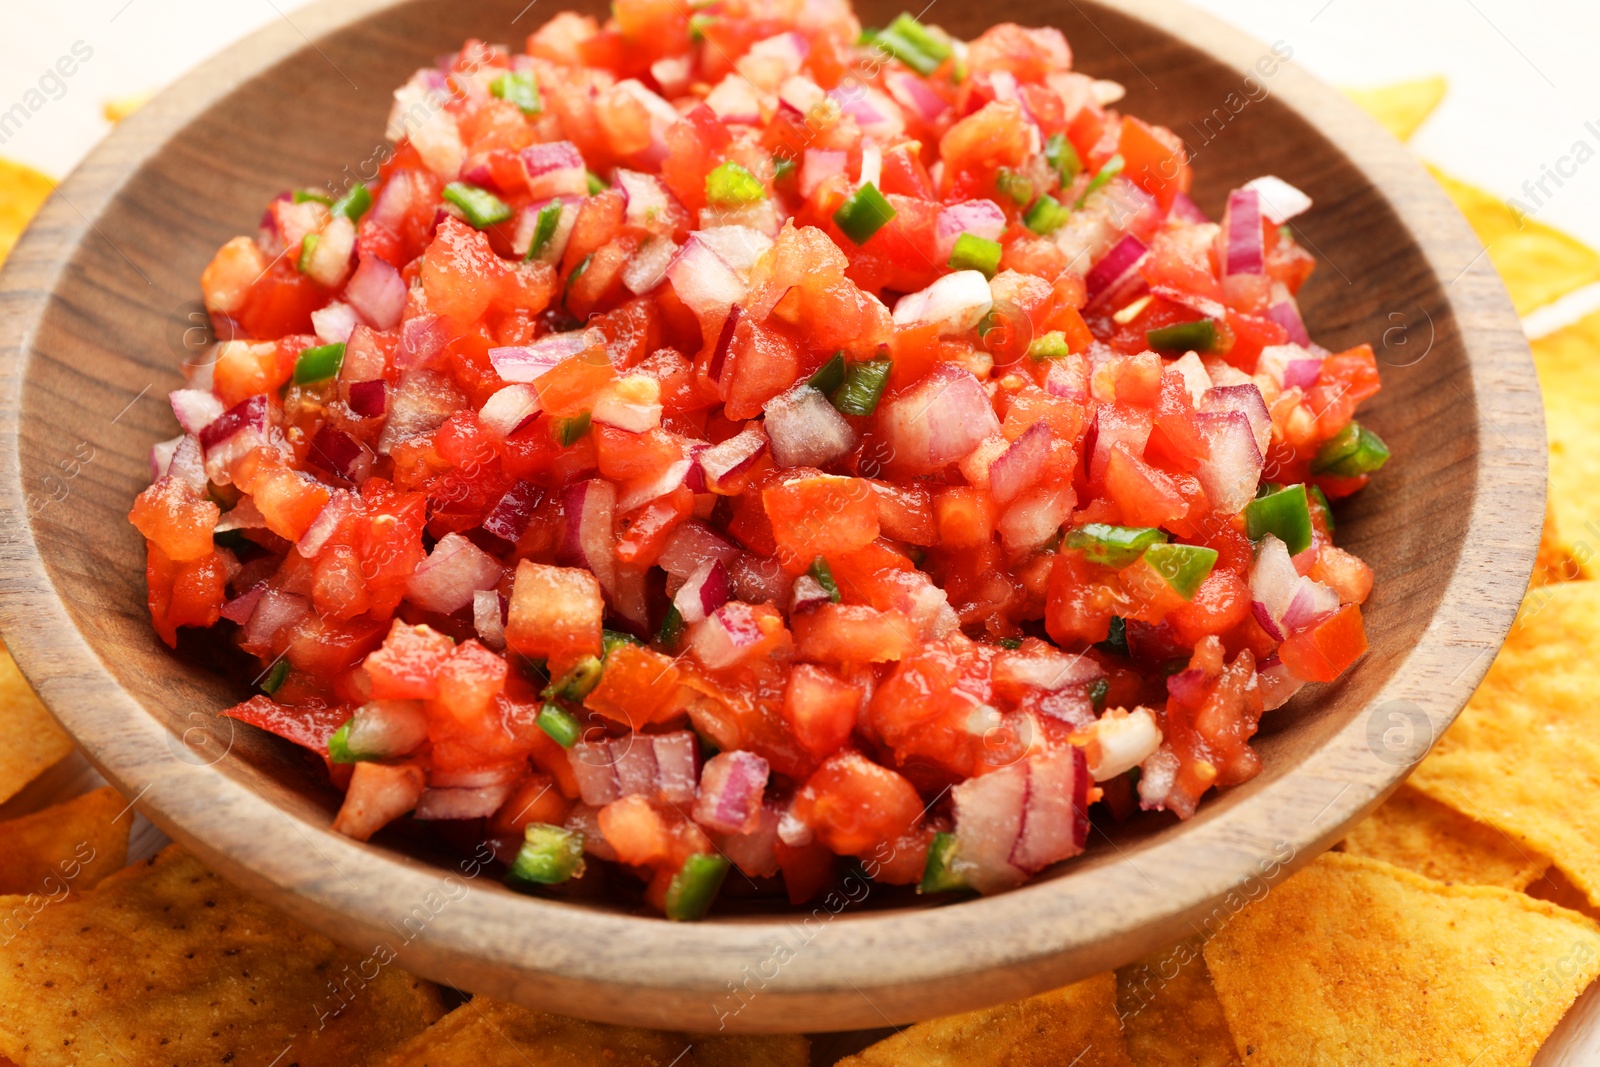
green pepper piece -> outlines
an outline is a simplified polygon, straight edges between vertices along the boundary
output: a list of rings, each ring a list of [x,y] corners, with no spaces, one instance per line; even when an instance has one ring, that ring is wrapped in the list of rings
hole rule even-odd
[[[1106,639],[1098,643],[1098,647],[1108,652],[1125,656],[1129,655],[1129,649],[1126,636],[1126,620],[1119,616],[1113,616],[1108,623],[1108,635]]]
[[[1023,216],[1023,222],[1032,231],[1043,236],[1050,236],[1065,224],[1070,214],[1053,196],[1045,195],[1038,198]]]
[[[564,675],[547,686],[542,695],[547,699],[562,699],[572,701],[580,701],[596,688],[604,672],[604,664],[598,657],[587,656],[580,660]]]
[[[487,190],[468,183],[457,181],[447,184],[442,192],[443,198],[461,210],[470,224],[480,230],[510,219],[514,213],[509,205]]]
[[[665,898],[666,918],[676,921],[696,921],[705,917],[717,895],[730,868],[730,860],[720,855],[697,853],[688,857],[679,871],[671,880]]]
[[[1050,331],[1030,341],[1027,351],[1028,356],[1035,361],[1064,358],[1071,353],[1064,331]]]
[[[1143,557],[1184,600],[1192,600],[1199,587],[1210,573],[1218,557],[1216,549],[1198,546],[1163,542],[1152,545],[1145,550]]]
[[[1336,528],[1335,518],[1331,508],[1331,504],[1320,487],[1312,485],[1307,488],[1310,506],[1321,513],[1324,527],[1330,535],[1335,532]]]
[[[670,650],[676,647],[684,629],[684,622],[679,610],[673,605],[668,611],[663,621],[657,637],[658,642],[665,648]]]
[[[592,196],[597,195],[609,187],[609,183],[592,171],[585,170],[587,190],[589,195]]]
[[[947,264],[953,270],[978,270],[991,279],[997,271],[1003,249],[999,242],[964,232],[957,237]]]
[[[330,209],[332,215],[346,218],[353,222],[358,221],[371,206],[373,199],[370,189],[363,182],[357,182],[347,190],[345,195],[335,202]]]
[[[932,74],[953,53],[949,42],[936,35],[908,13],[902,13],[885,28],[875,32],[867,43],[882,49],[924,77]]]
[[[1062,132],[1050,135],[1046,142],[1044,152],[1047,161],[1058,174],[1063,188],[1071,184],[1082,170],[1082,164],[1074,146]]]
[[[562,217],[563,207],[561,201],[553,201],[540,209],[535,221],[534,232],[525,259],[532,260],[538,257],[556,234]]]
[[[515,888],[558,884],[584,874],[583,835],[561,827],[534,822],[526,827],[524,841],[505,878],[506,883]]]
[[[1081,195],[1073,205],[1074,209],[1081,209],[1091,195],[1102,188],[1123,171],[1125,164],[1124,158],[1118,154],[1112,156],[1092,178]]]
[[[334,763],[355,763],[361,758],[351,751],[348,744],[348,736],[353,718],[340,725],[328,739],[327,746],[329,760]]]
[[[1087,561],[1119,569],[1130,565],[1142,556],[1151,545],[1168,542],[1168,534],[1157,528],[1125,527],[1099,523],[1089,523],[1070,532],[1062,543],[1064,548],[1082,551]]]
[[[961,891],[968,888],[964,880],[955,870],[953,864],[957,850],[957,839],[953,833],[940,832],[935,834],[928,850],[923,876],[917,888],[919,894]]]
[[[316,233],[310,233],[303,238],[299,254],[296,260],[296,268],[301,274],[309,273],[315,250],[320,240],[320,235]]]
[[[1020,206],[1028,205],[1033,199],[1033,183],[1025,176],[1012,168],[1002,167],[997,170],[995,181],[997,190]]]
[[[1259,541],[1267,535],[1272,534],[1285,544],[1291,556],[1296,555],[1310,546],[1312,539],[1312,527],[1307,492],[1304,484],[1295,484],[1254,499],[1244,509],[1247,533],[1252,541]]]
[[[1093,709],[1097,714],[1103,711],[1109,691],[1109,681],[1104,678],[1099,678],[1090,683],[1086,689]]]
[[[603,628],[602,635],[602,659],[607,658],[614,649],[621,645],[631,645],[640,646],[644,643],[634,635],[627,633]]]
[[[846,371],[844,354],[841,350],[832,357],[807,380],[808,385],[825,394],[831,393],[844,383]]]
[[[346,346],[343,342],[302,349],[296,360],[293,373],[294,384],[302,384],[329,379],[337,374],[341,366]]]
[[[290,665],[286,659],[280,659],[272,665],[258,686],[266,695],[273,695],[281,686],[290,672]]]
[[[1388,447],[1376,434],[1355,422],[1351,422],[1320,448],[1311,466],[1311,473],[1350,477],[1373,473],[1382,467],[1391,454]]]
[[[783,181],[796,172],[797,164],[795,160],[788,156],[773,156],[774,170],[774,183]]]
[[[869,182],[864,184],[845,200],[834,214],[833,219],[842,232],[857,245],[863,244],[885,225],[895,217],[896,211],[874,184]]]
[[[815,579],[827,593],[832,603],[841,603],[841,593],[825,558],[819,555],[815,558],[808,571],[811,577]]]
[[[576,716],[555,704],[546,702],[542,707],[535,721],[539,728],[564,748],[570,748],[582,737],[582,726]]]
[[[844,382],[830,395],[830,400],[835,408],[843,414],[864,417],[874,413],[887,384],[893,365],[891,360],[885,358],[851,363],[847,367]]]
[[[542,112],[542,97],[533,74],[529,72],[509,72],[496,77],[490,84],[490,92],[496,97],[508,100],[517,106],[526,115],[535,115]]]
[[[575,416],[558,418],[552,424],[553,439],[562,447],[571,447],[589,431],[591,424],[591,414],[587,411]]]
[[[746,168],[731,160],[724,162],[711,171],[705,179],[705,196],[708,203],[720,207],[737,207],[757,202],[766,198],[766,191],[760,180]]]
[[[1152,349],[1158,351],[1211,353],[1217,350],[1219,342],[1219,334],[1214,320],[1207,318],[1198,321],[1175,324],[1147,331],[1147,342]]]
[[[292,198],[294,203],[316,202],[331,207],[334,202],[331,198],[325,195],[302,189],[293,191]]]

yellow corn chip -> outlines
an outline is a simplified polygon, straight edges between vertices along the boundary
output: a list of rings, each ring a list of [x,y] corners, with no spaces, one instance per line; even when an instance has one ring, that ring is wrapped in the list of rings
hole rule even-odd
[[[1560,551],[1574,562],[1584,575],[1591,575],[1600,546],[1600,495],[1594,491],[1600,477],[1600,312],[1531,343],[1545,405],[1550,468],[1550,503],[1555,539]],[[1541,543],[1541,560],[1546,554]]]
[[[0,803],[13,796],[38,775],[72,751],[72,741],[60,728],[36,696],[4,647],[0,645]]]
[[[1531,583],[1535,588],[1560,582],[1593,577],[1591,552],[1586,544],[1570,544],[1562,535],[1555,518],[1555,500],[1549,499]],[[1576,510],[1570,507],[1563,509],[1570,512]],[[1547,413],[1547,434],[1549,430],[1549,421]],[[1552,455],[1552,467],[1556,463]],[[1563,478],[1571,476],[1568,471]],[[1579,555],[1585,557],[1580,562]]]
[[[1237,1067],[1239,1062],[1202,953],[1203,939],[1195,938],[1117,970],[1118,1000],[1129,1055],[1136,1067]]]
[[[1473,228],[1503,280],[1519,315],[1523,315],[1600,278],[1600,254],[1560,231],[1522,215],[1493,194],[1457,180],[1430,166],[1429,168]]]
[[[1252,1067],[1339,1067],[1343,1065],[1524,1067],[1573,1001],[1600,971],[1600,927],[1581,915],[1503,888],[1441,883],[1375,860],[1330,852],[1239,915],[1204,948],[1213,981],[1241,1057]]]
[[[1439,881],[1498,886],[1515,890],[1524,889],[1547,869],[1549,861],[1517,845],[1503,833],[1466,816],[1405,784],[1393,796],[1353,829],[1343,842],[1345,853],[1382,860]]]
[[[810,1061],[809,1041],[801,1036],[704,1036],[604,1025],[543,1013],[477,996],[401,1047],[380,1067],[438,1067],[445,1064],[462,1064],[476,1067],[588,1067],[593,1064],[608,1067],[769,1067],[807,1067]]]
[[[1055,991],[1010,1004],[916,1024],[839,1063],[836,1067],[1063,1067],[1134,1067],[1124,1046],[1117,1008],[1116,975],[1108,972]]]
[[[51,896],[64,886],[79,892],[85,891],[125,865],[133,809],[113,788],[105,787],[47,809],[0,824],[0,893]]]
[[[55,901],[15,897],[0,900],[0,1053],[30,1067],[66,1067],[77,1064],[267,1064],[338,1067],[368,1063],[426,1027],[443,1013],[436,988],[395,968],[392,951],[382,946],[368,953],[344,949],[228,884],[175,846],[146,862],[116,873],[91,890]]]
[[[151,99],[153,94],[149,91],[145,91],[107,100],[103,105],[102,114],[106,121],[116,123],[126,118],[145,104]]]
[[[1438,801],[1507,833],[1525,852],[1545,855],[1600,906],[1600,700],[1600,583],[1576,580],[1531,590],[1507,642],[1459,718],[1410,778],[1410,784]]]
[[[3,263],[25,227],[46,200],[55,184],[48,177],[27,166],[0,159],[0,263]]]
[[[1442,100],[1447,90],[1447,81],[1442,75],[1382,86],[1366,88],[1345,88],[1345,93],[1376,119],[1398,139],[1404,141],[1408,140]]]

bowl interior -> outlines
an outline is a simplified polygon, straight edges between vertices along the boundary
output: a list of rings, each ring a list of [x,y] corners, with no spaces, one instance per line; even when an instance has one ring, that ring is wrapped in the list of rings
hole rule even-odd
[[[325,843],[338,800],[320,763],[287,744],[213,715],[249,690],[201,640],[170,653],[155,636],[146,613],[142,542],[124,516],[148,478],[148,446],[177,432],[164,396],[210,339],[196,280],[215,249],[232,235],[252,232],[263,205],[282,190],[371,176],[386,147],[381,135],[393,87],[467,37],[516,44],[551,12],[516,0],[368,2],[369,14],[352,19],[325,5],[295,18],[316,43],[276,26],[253,58],[273,57],[241,83],[215,62],[165,96],[105,146],[66,190],[100,190],[88,230],[59,202],[42,223],[83,233],[76,245],[54,250],[25,242],[20,269],[46,281],[51,299],[28,303],[12,290],[6,343],[24,342],[15,451],[28,522],[55,606],[82,638],[69,674],[107,674],[169,738],[170,757],[202,777],[217,776],[284,812],[281,848],[340,851],[409,869],[442,859],[453,843],[396,830],[370,846]],[[1079,68],[1127,86],[1126,111],[1168,125],[1186,139],[1194,159],[1196,200],[1216,218],[1228,189],[1271,172],[1309,192],[1317,206],[1292,226],[1320,262],[1301,299],[1312,334],[1331,349],[1372,342],[1383,370],[1384,391],[1362,410],[1396,457],[1364,492],[1336,506],[1340,542],[1375,568],[1375,592],[1364,610],[1372,651],[1343,681],[1310,689],[1266,719],[1256,743],[1265,767],[1258,779],[1207,800],[1190,824],[1152,813],[1095,832],[1091,851],[1009,897],[1046,909],[1059,905],[1059,887],[1150,865],[1167,888],[1189,878],[1237,881],[1237,855],[1171,852],[1179,840],[1261,806],[1331,743],[1356,737],[1375,700],[1397,685],[1462,570],[1459,556],[1483,518],[1486,451],[1525,469],[1515,488],[1517,505],[1494,536],[1510,578],[1477,605],[1489,649],[1504,636],[1537,536],[1543,461],[1536,406],[1483,441],[1484,378],[1474,375],[1462,309],[1471,295],[1476,330],[1505,330],[1509,307],[1463,255],[1464,285],[1452,290],[1436,248],[1465,249],[1459,219],[1403,220],[1374,175],[1390,172],[1415,183],[1392,144],[1372,142],[1380,168],[1361,158],[1360,137],[1381,135],[1356,120],[1330,137],[1296,103],[1325,94],[1284,63],[1288,47],[1246,49],[1199,17],[1165,5],[1154,9],[1232,48],[1226,60],[1114,7],[1026,0],[1003,15],[1025,25],[1059,25],[1069,36]],[[1004,996],[1130,957],[1179,927],[1196,899],[1169,908],[1159,931],[1145,918],[1116,920],[1071,966],[1041,964],[1003,985],[892,1002],[895,1019]],[[141,782],[118,768],[119,725],[83,707],[85,693],[45,682],[45,695],[95,760],[134,792]],[[1313,851],[1402,774],[1406,760],[1350,772],[1358,794],[1334,804],[1335,821],[1305,828],[1290,846]],[[1442,727],[1488,662],[1464,656],[1423,704],[1427,729]],[[44,635],[14,609],[7,634],[29,674],[51,674]],[[963,38],[977,36],[996,13],[980,4],[947,2],[929,16]],[[983,909],[993,901],[934,905],[903,893],[873,892],[859,912]],[[746,899],[734,908],[749,923],[777,923],[790,911],[780,900]],[[1502,338],[1505,389],[1525,395],[1532,374],[1515,363],[1518,341]],[[155,817],[205,848],[201,816],[166,808]],[[586,897],[584,911],[631,913],[637,898],[626,892]],[[860,5],[863,22],[880,24],[900,8],[874,0]],[[305,915],[339,933],[326,904],[302,904]],[[484,878],[472,896],[511,897]],[[636,1019],[640,1013],[621,1006],[588,1013]],[[585,0],[570,5],[603,16],[603,5]],[[257,873],[255,883],[282,889],[281,879]],[[848,1026],[867,1015],[826,1015]],[[228,88],[212,95],[208,75]]]

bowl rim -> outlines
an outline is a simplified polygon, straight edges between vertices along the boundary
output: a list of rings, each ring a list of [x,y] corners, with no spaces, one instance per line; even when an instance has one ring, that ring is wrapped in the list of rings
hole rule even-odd
[[[0,552],[0,625],[18,664],[94,765],[158,826],[225,874],[331,936],[357,947],[394,945],[407,906],[444,897],[420,936],[403,939],[398,958],[409,970],[478,991],[604,1021],[694,1030],[797,1031],[881,1026],[1019,997],[1121,964],[1177,939],[1257,885],[1269,886],[1311,859],[1389,793],[1411,769],[1373,756],[1360,713],[1295,767],[1250,798],[1145,851],[1019,891],[945,907],[818,917],[801,915],[682,924],[471,888],[475,871],[454,872],[346,839],[283,810],[238,780],[172,757],[171,735],[128,694],[78,630],[54,591],[35,541],[19,454],[21,390],[37,328],[70,261],[133,174],[206,109],[268,69],[331,34],[412,0],[323,0],[248,37],[195,68],[109,135],[61,185],[0,273],[0,507],[12,529]],[[1408,699],[1425,709],[1434,739],[1456,717],[1510,630],[1531,572],[1543,513],[1546,465],[1542,408],[1527,342],[1508,296],[1464,219],[1416,159],[1349,101],[1288,61],[1274,78],[1273,92],[1360,167],[1386,198],[1444,288],[1470,369],[1480,433],[1468,531],[1433,620],[1367,707]],[[1215,17],[1172,0],[1082,0],[1178,37],[1243,75],[1264,47]],[[307,841],[308,849],[278,848],[286,824]],[[760,992],[747,1001],[734,990],[756,968]]]

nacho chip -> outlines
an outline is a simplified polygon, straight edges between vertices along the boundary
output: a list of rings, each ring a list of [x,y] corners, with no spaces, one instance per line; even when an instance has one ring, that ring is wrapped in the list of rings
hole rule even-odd
[[[1578,580],[1531,590],[1508,640],[1462,714],[1410,778],[1409,783],[1436,800],[1506,833],[1523,851],[1549,857],[1595,904],[1600,905],[1600,700],[1600,583]]]
[[[43,204],[54,187],[54,182],[43,174],[25,165],[0,159],[0,263],[4,262],[25,227]]]
[[[1352,830],[1342,843],[1345,853],[1384,861],[1439,881],[1496,886],[1522,891],[1548,868],[1549,861],[1517,845],[1503,833],[1462,814],[1407,785],[1402,785],[1388,800]]]
[[[1346,88],[1344,92],[1401,141],[1408,140],[1442,100],[1446,92],[1448,83],[1442,75],[1382,86],[1366,88]]]
[[[71,740],[50,715],[20,672],[7,650],[0,644],[0,802],[9,799],[41,773],[70,753],[73,746]]]
[[[381,1067],[437,1067],[442,1064],[469,1064],[473,1067],[587,1067],[603,1063],[607,1067],[768,1067],[807,1067],[810,1061],[809,1041],[801,1036],[705,1036],[604,1025],[534,1011],[479,996],[464,1004],[396,1051]]]
[[[1600,971],[1600,927],[1586,917],[1502,888],[1441,883],[1376,860],[1330,852],[1239,915],[1205,947],[1205,957],[1239,1053],[1251,1067],[1361,1064],[1506,1067],[1526,1065],[1573,1001]]]
[[[1535,587],[1593,577],[1594,555],[1585,541],[1573,545],[1563,536],[1555,518],[1555,500],[1547,500],[1547,508],[1534,569],[1530,584]],[[1570,512],[1577,509],[1569,507],[1563,509]],[[1549,419],[1547,413],[1547,434],[1549,430]],[[1556,463],[1552,455],[1552,466]]]
[[[1600,496],[1593,490],[1600,476],[1600,370],[1600,312],[1531,343],[1544,401],[1549,452],[1550,505],[1556,543],[1585,576],[1592,576],[1600,550]],[[1541,543],[1541,560],[1546,554]]]
[[[1196,937],[1117,970],[1118,1000],[1128,1053],[1136,1067],[1237,1067],[1239,1062],[1202,953],[1203,939]]]
[[[280,1065],[349,1067],[392,1049],[443,1014],[436,988],[399,970],[387,945],[365,953],[344,949],[230,885],[174,845],[145,863],[117,872],[92,890],[59,900],[0,897],[0,1053],[31,1067],[66,1067],[73,1064],[267,1064],[284,1049]]]
[[[47,809],[0,824],[0,894],[37,894],[51,896],[64,884],[75,891],[86,891],[126,864],[129,832],[133,819],[131,806],[113,788],[105,787]]]
[[[836,1067],[1062,1067],[1134,1067],[1125,1049],[1118,1015],[1116,976],[1108,972],[1058,990],[1002,1006],[918,1023],[842,1061]]]
[[[1429,168],[1473,228],[1501,276],[1519,315],[1523,315],[1600,278],[1600,254],[1568,235],[1525,216],[1493,194],[1457,180],[1430,166]]]

